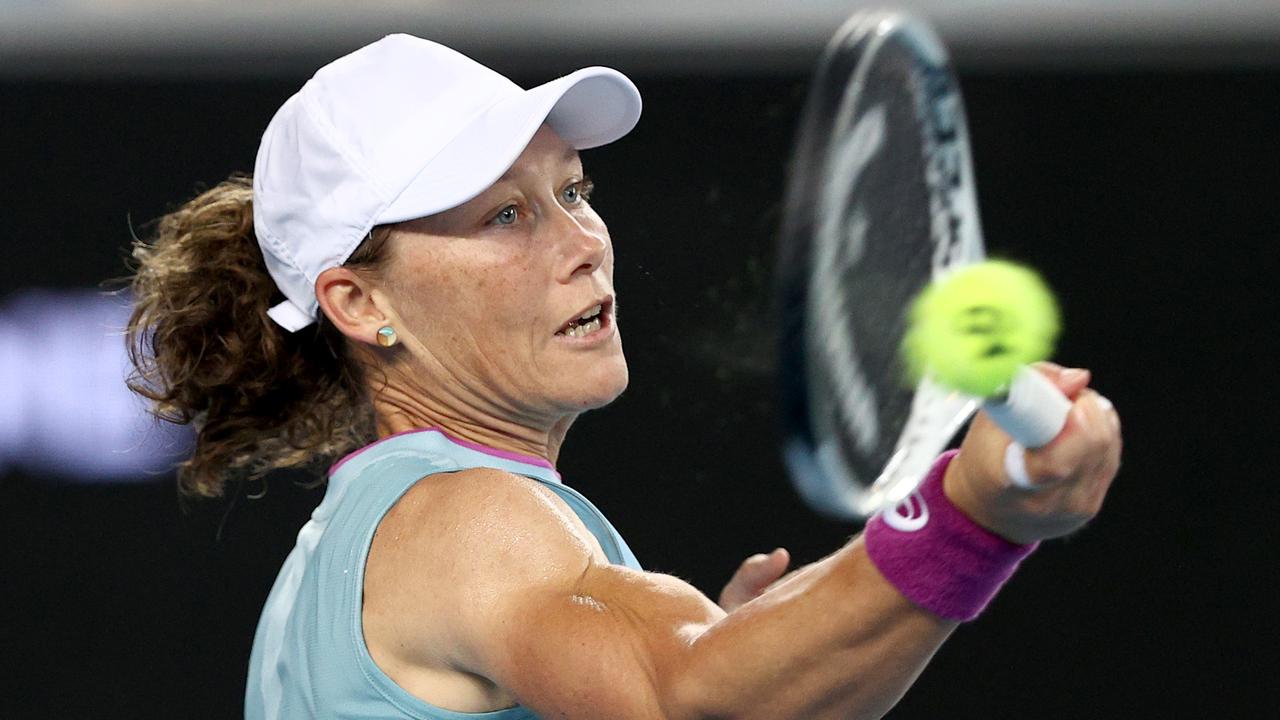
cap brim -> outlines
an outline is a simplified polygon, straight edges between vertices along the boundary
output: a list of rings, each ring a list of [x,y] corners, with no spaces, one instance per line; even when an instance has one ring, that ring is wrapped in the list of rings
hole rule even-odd
[[[480,194],[507,172],[544,122],[575,149],[586,149],[610,143],[626,135],[637,123],[641,110],[640,95],[633,83],[622,74],[609,68],[592,66],[499,101],[475,119],[434,157],[426,160],[421,173],[375,218],[375,224],[395,223],[427,216],[461,205]]]

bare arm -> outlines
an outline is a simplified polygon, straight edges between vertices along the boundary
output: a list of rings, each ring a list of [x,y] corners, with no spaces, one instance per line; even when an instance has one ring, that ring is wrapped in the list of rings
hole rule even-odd
[[[459,507],[455,522],[408,522],[404,527],[445,529],[403,539],[376,561],[406,583],[421,582],[392,613],[409,663],[439,663],[490,681],[545,718],[816,718],[879,717],[896,703],[955,625],[913,605],[879,574],[858,537],[824,560],[805,567],[729,614],[680,579],[609,565],[592,536],[554,494],[531,481],[490,470],[470,470],[446,496]],[[1119,464],[1119,424],[1112,409],[1083,387],[1088,377],[1071,379],[1047,369],[1076,404],[1065,433],[1049,446],[1028,455],[1028,466],[1042,488],[1034,493],[1008,486],[999,463],[1008,439],[991,422],[977,421],[947,473],[944,487],[959,507],[993,531],[1021,542],[1068,533],[1096,513]]]
[[[570,511],[514,477],[473,478],[473,490],[489,483],[504,485],[490,505],[507,518],[504,531],[518,537],[520,543],[495,543],[511,549],[510,559],[494,562],[508,571],[473,584],[469,609],[458,625],[459,664],[496,682],[543,717],[588,718],[690,718],[713,717],[770,718],[879,717],[895,703],[955,625],[910,604],[879,575],[857,539],[828,558],[806,567],[729,616],[694,588],[676,578],[608,565],[598,554],[589,535],[575,527]],[[492,553],[496,538],[489,534],[484,544]],[[496,524],[479,517],[475,520],[491,528]]]
[[[910,604],[882,577],[869,560],[859,537],[836,553],[805,568],[709,628],[693,643],[690,661],[695,717],[827,718],[880,717],[895,704],[956,625]]]

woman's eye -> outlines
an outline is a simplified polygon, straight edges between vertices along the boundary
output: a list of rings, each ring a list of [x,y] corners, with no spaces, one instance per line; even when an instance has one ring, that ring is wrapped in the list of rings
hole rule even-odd
[[[506,206],[496,214],[491,221],[493,224],[502,225],[510,225],[515,223],[518,218],[518,211],[515,205]]]
[[[562,199],[568,204],[576,204],[589,199],[593,188],[593,184],[588,178],[571,184],[562,191]]]

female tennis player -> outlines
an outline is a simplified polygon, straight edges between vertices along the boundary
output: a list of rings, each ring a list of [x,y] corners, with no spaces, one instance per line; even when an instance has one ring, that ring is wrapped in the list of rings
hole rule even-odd
[[[131,345],[139,372],[133,383],[164,417],[196,426],[197,446],[179,474],[185,492],[216,497],[231,482],[282,467],[314,466],[363,445],[330,467],[325,497],[299,535],[263,609],[249,665],[247,718],[791,718],[878,717],[894,704],[959,622],[977,615],[1036,542],[1074,531],[1096,513],[1119,464],[1118,418],[1080,370],[1043,369],[1075,403],[1068,425],[1057,441],[1024,457],[1034,489],[1011,486],[1002,461],[1009,438],[983,417],[977,418],[958,453],[942,456],[921,491],[930,508],[929,522],[908,532],[872,520],[864,535],[783,579],[786,551],[748,558],[716,603],[677,578],[643,571],[610,522],[554,471],[560,447],[577,415],[615,400],[629,382],[619,331],[610,235],[593,208],[578,150],[614,142],[637,123],[641,99],[632,83],[612,69],[588,68],[527,91],[451,49],[395,34],[329,64],[281,107],[264,134],[253,174],[221,183],[160,220],[155,238],[138,246]]]

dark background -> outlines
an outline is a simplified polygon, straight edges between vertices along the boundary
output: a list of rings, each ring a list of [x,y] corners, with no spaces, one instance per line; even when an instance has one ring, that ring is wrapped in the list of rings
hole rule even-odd
[[[1068,327],[1058,360],[1090,367],[1125,419],[1126,461],[1103,514],[1084,533],[1044,546],[978,621],[958,630],[890,718],[1256,717],[1275,712],[1276,474],[1272,440],[1275,242],[1280,235],[1280,71],[1213,70],[1075,74],[1030,71],[963,75],[988,245],[993,251],[1037,265],[1061,295]],[[821,519],[795,499],[778,457],[770,282],[785,167],[806,78],[640,76],[646,114],[632,136],[584,158],[598,188],[594,203],[611,225],[632,386],[613,407],[584,417],[568,440],[559,469],[609,515],[647,567],[686,577],[713,597],[743,556],[782,545],[806,563],[837,548],[858,527]],[[171,481],[88,487],[12,472],[0,477],[0,716],[234,718],[240,711],[247,659],[257,614],[280,564],[320,493],[278,476],[264,499],[200,503],[182,510]],[[8,81],[0,86],[0,207],[4,208],[0,298],[24,285],[88,287],[121,273],[130,230],[234,171],[250,169],[259,135],[273,111],[304,78],[251,81]]]

